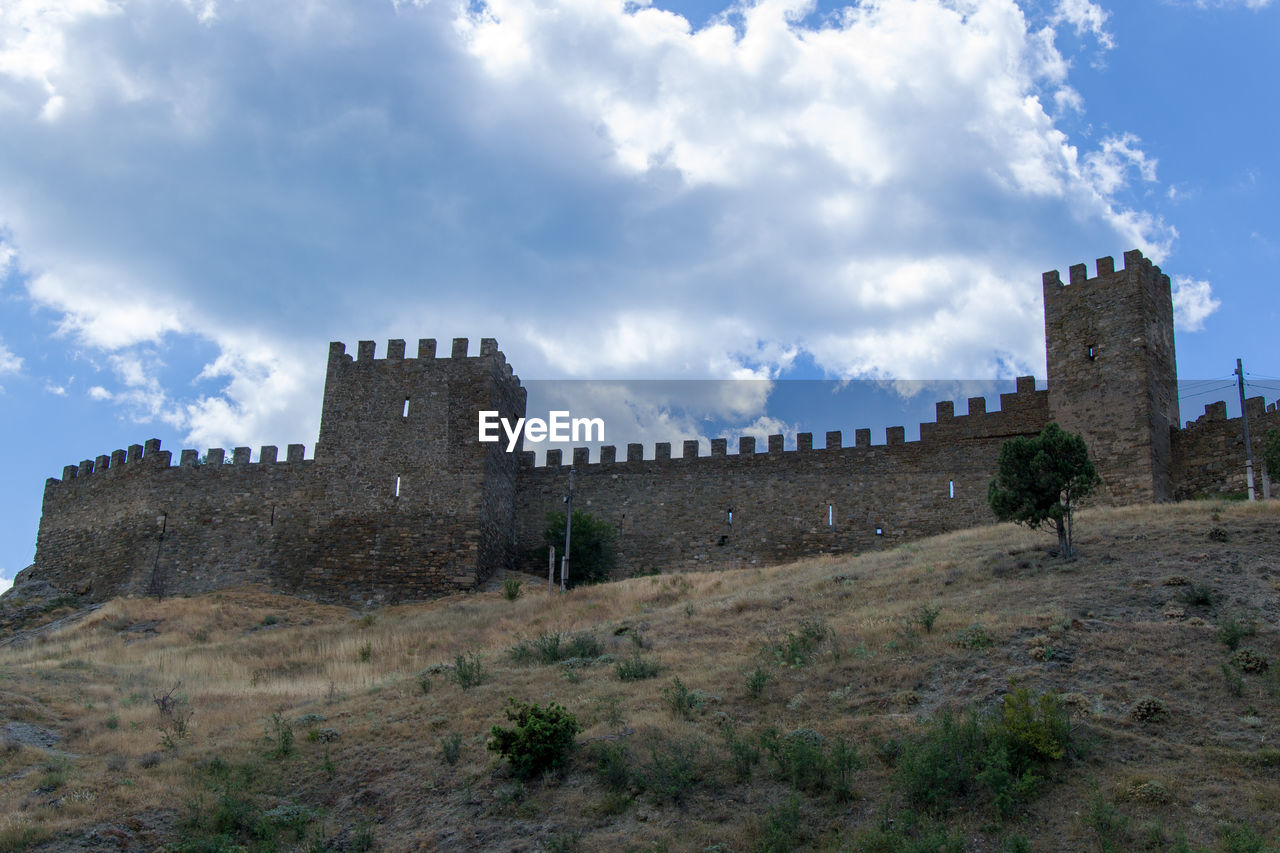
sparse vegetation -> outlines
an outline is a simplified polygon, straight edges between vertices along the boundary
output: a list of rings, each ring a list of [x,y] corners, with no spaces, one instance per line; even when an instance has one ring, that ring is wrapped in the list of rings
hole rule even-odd
[[[486,590],[364,614],[253,590],[114,601],[30,642],[0,645],[0,841],[16,848],[44,843],[97,849],[118,829],[123,847],[210,851],[406,849],[418,844],[479,850],[500,842],[529,849],[651,849],[687,850],[844,849],[863,851],[1268,850],[1280,832],[1280,752],[1269,741],[1280,700],[1280,634],[1266,615],[1275,596],[1274,537],[1280,505],[1215,502],[1083,512],[1077,561],[1044,571],[1048,540],[1011,526],[961,533],[857,557],[821,558],[786,566],[641,577],[532,601],[507,602],[500,579]],[[559,767],[521,777],[510,760],[484,748],[494,728],[516,729],[498,700],[508,695],[582,710]],[[188,734],[171,750],[157,747],[158,697],[168,692],[196,710]],[[457,687],[458,658],[484,673],[477,686]],[[1204,537],[1215,512],[1231,540],[1219,548]],[[1210,607],[1179,600],[1192,584],[1211,590]],[[1143,697],[1157,697],[1164,712],[1142,721]],[[1186,612],[1176,621],[1163,615],[1170,602]],[[932,633],[920,617],[939,607]]]
[[[620,661],[615,666],[615,671],[619,679],[623,681],[637,681],[656,677],[661,671],[661,667],[653,660],[643,657],[637,653]]]
[[[515,601],[522,595],[522,583],[520,579],[510,575],[504,577],[503,586],[503,592],[504,598],[509,601]]]

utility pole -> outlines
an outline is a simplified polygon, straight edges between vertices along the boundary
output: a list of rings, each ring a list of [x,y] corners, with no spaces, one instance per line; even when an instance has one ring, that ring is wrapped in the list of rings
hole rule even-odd
[[[1243,378],[1242,360],[1238,358],[1236,371],[1242,414],[1243,431],[1246,453],[1246,474],[1248,497],[1249,502],[1256,500],[1254,484],[1252,447],[1250,437],[1248,414],[1247,410]]]
[[[566,525],[564,553],[562,558],[561,581],[561,590],[565,591],[569,571],[572,517],[573,505],[573,484],[574,470],[571,466],[569,473],[569,484],[568,495],[564,500],[566,504]]]

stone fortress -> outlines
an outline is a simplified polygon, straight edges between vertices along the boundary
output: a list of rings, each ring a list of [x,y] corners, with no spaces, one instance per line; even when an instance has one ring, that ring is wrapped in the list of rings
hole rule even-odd
[[[554,449],[536,466],[533,453],[477,441],[478,411],[491,409],[512,420],[525,414],[525,389],[492,338],[471,357],[466,339],[454,339],[450,357],[437,357],[435,340],[420,340],[416,358],[406,358],[404,340],[392,340],[379,360],[373,342],[360,342],[354,359],[340,342],[330,345],[320,431],[312,460],[294,443],[280,460],[276,446],[263,447],[253,463],[250,448],[181,452],[177,465],[156,439],[67,467],[45,486],[35,563],[22,573],[94,601],[120,594],[202,592],[252,580],[286,592],[337,603],[414,600],[474,588],[499,568],[546,569],[533,559],[549,511],[561,509],[571,465],[575,472],[575,505],[609,522],[617,530],[620,571],[773,564],[815,554],[857,552],[993,521],[986,495],[1002,442],[1013,436],[1037,434],[1049,420],[1085,437],[1102,480],[1100,503],[1133,504],[1244,490],[1243,424],[1215,402],[1195,422],[1180,424],[1170,279],[1138,251],[1130,251],[1117,271],[1111,258],[1098,259],[1096,276],[1088,279],[1085,265],[1072,266],[1065,285],[1056,270],[1043,276],[1048,388],[1038,391],[1033,377],[1022,377],[992,412],[982,397],[968,399],[967,414],[957,414],[952,401],[937,402],[935,422],[921,424],[919,441],[905,441],[903,427],[888,427],[885,444],[872,444],[869,429],[857,429],[851,447],[834,431],[816,448],[811,434],[799,434],[795,450],[784,450],[782,435],[771,436],[763,449],[745,436],[731,455],[725,439],[712,439],[708,457],[690,440],[674,458],[670,443],[628,445],[623,456],[607,445],[592,462],[587,448],[575,449],[569,463]],[[1256,456],[1268,427],[1280,427],[1278,407],[1254,397],[1247,404]]]

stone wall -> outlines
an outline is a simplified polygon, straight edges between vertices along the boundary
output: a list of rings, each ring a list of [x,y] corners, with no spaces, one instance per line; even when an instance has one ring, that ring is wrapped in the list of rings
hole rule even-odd
[[[404,340],[389,341],[385,358],[376,358],[374,342],[360,341],[354,359],[340,342],[331,344],[316,459],[305,460],[303,445],[290,445],[282,462],[275,447],[263,447],[255,464],[249,448],[236,448],[229,463],[222,450],[183,450],[177,466],[157,439],[65,468],[61,479],[47,481],[33,573],[56,586],[94,599],[145,591],[155,576],[169,593],[204,591],[251,580],[324,600],[348,603],[422,598],[476,586],[499,567],[522,566],[541,573],[547,564],[536,556],[548,512],[561,510],[570,468],[557,450],[535,467],[532,453],[506,453],[502,444],[477,442],[477,412],[486,408],[512,420],[525,414],[525,391],[493,339],[482,339],[478,356],[469,356],[467,339],[455,339],[448,358],[436,358],[436,341],[422,339],[415,358],[406,358]],[[573,451],[575,506],[599,516],[618,530],[621,571],[769,564],[822,553],[859,552],[993,520],[985,498],[1002,443],[1012,436],[1037,434],[1050,419],[1085,436],[1104,484],[1105,502],[1132,503],[1243,491],[1242,421],[1226,418],[1223,403],[1180,430],[1169,279],[1137,251],[1126,253],[1123,271],[1103,257],[1092,280],[1082,264],[1071,267],[1066,286],[1056,271],[1043,275],[1049,391],[1024,376],[990,413],[983,398],[970,398],[965,416],[950,401],[938,402],[935,422],[921,424],[919,441],[905,442],[903,427],[889,427],[883,444],[872,444],[870,430],[856,430],[852,447],[833,431],[819,449],[810,434],[799,435],[796,449],[783,451],[783,436],[770,436],[763,447],[743,437],[732,454],[724,438],[711,441],[711,456],[700,456],[698,442],[685,442],[679,457],[666,442],[653,447],[602,448],[594,463],[585,448]],[[1259,456],[1267,428],[1280,428],[1277,406],[1248,401],[1255,452]]]
[[[642,445],[629,445],[621,461],[614,447],[603,447],[598,462],[588,463],[585,449],[575,450],[575,507],[602,518],[617,530],[621,573],[661,568],[772,564],[814,554],[865,551],[929,535],[994,521],[985,499],[1001,445],[1009,436],[1038,434],[1048,419],[1048,392],[1035,390],[1033,377],[1022,377],[1015,393],[1001,395],[1001,410],[986,413],[984,398],[972,398],[967,415],[955,416],[951,401],[937,403],[937,422],[921,424],[921,440],[905,443],[903,427],[889,427],[884,445],[871,445],[870,430],[856,430],[854,447],[843,447],[841,432],[828,432],[824,448],[814,448],[811,434],[800,434],[796,450],[782,450],[782,436],[771,436],[766,447],[756,448],[754,438],[739,438],[737,454],[730,454],[723,438],[712,442],[711,456],[699,456],[697,441],[685,442],[682,456],[672,458],[670,444],[657,444],[650,459],[644,459]],[[532,452],[523,455],[516,522],[521,563],[532,571],[545,571],[545,558],[536,556],[549,512],[562,511],[569,473],[560,453],[549,451],[545,465],[534,467]]]
[[[1175,498],[1184,499],[1242,493],[1247,491],[1243,418],[1226,418],[1226,403],[1218,402],[1206,406],[1204,414],[1172,434],[1174,460]],[[1254,483],[1257,496],[1263,496],[1265,473],[1262,461],[1262,451],[1268,429],[1280,429],[1280,401],[1267,405],[1262,397],[1246,399],[1250,425],[1250,438],[1254,455]],[[1270,492],[1280,498],[1280,484],[1270,484]]]

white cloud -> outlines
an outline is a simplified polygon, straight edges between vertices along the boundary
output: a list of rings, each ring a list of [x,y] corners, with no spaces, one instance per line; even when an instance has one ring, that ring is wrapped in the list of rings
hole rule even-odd
[[[1105,49],[1112,49],[1115,45],[1113,36],[1104,28],[1110,13],[1089,0],[1058,0],[1054,15],[1051,19],[1055,24],[1064,22],[1070,24],[1077,34],[1089,33],[1097,39],[1099,46]]]
[[[47,381],[44,387],[45,392],[55,396],[65,396],[67,392],[66,386],[58,385]]]
[[[1103,139],[1100,149],[1085,156],[1085,170],[1097,191],[1104,195],[1111,195],[1128,185],[1129,173],[1134,170],[1143,181],[1156,182],[1157,161],[1147,156],[1140,148],[1141,141],[1130,132],[1117,136],[1110,136]]]
[[[0,570],[0,595],[6,592],[13,586],[13,578],[6,576],[7,570]]]
[[[42,119],[54,120],[65,107],[65,98],[59,94],[53,81],[68,61],[65,30],[79,22],[120,13],[121,7],[107,0],[6,0],[0,20],[0,74],[38,85],[43,102],[39,114]]]
[[[22,369],[23,359],[15,354],[4,345],[3,341],[0,341],[0,375],[7,374],[16,374]]]
[[[1204,330],[1204,321],[1220,307],[1220,300],[1213,297],[1211,284],[1207,281],[1194,279],[1184,276],[1174,276],[1172,282],[1175,325],[1180,331],[1192,332]]]
[[[1037,21],[1011,0],[892,0],[849,7],[821,26],[801,22],[806,4],[768,0],[732,10],[703,29],[656,7],[590,0],[504,0],[351,6],[327,2],[114,4],[81,0],[35,21],[36,3],[19,4],[32,29],[5,38],[0,80],[1,267],[22,260],[28,297],[60,318],[61,333],[110,370],[87,392],[136,418],[166,424],[200,445],[306,442],[313,438],[327,339],[497,335],[523,376],[774,377],[804,352],[833,375],[967,377],[1043,370],[1038,277],[1045,267],[1072,263],[1081,244],[1111,254],[1139,245],[1158,258],[1176,234],[1164,221],[1120,198],[1134,178],[1154,182],[1156,164],[1133,135],[1119,132],[1091,151],[1068,138],[1053,116],[1085,109],[1054,38],[1063,26],[1106,39],[1106,16],[1094,3],[1063,3]]]

